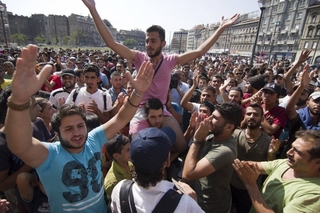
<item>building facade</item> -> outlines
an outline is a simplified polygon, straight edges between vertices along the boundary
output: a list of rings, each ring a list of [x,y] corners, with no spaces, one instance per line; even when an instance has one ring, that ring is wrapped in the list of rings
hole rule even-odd
[[[308,7],[307,12],[307,16],[305,25],[303,33],[300,41],[299,50],[297,54],[300,55],[301,51],[304,49],[310,49],[312,50],[311,54],[312,58],[311,57],[309,63],[314,64],[320,64],[320,44],[319,46],[320,38],[320,2],[318,2]]]
[[[173,33],[173,36],[171,42],[171,51],[173,51],[180,54],[186,52],[187,48],[187,44],[188,32],[187,30],[181,29],[182,30]]]

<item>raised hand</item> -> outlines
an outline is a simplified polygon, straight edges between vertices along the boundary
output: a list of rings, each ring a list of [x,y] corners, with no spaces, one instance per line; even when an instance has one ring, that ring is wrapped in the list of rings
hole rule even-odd
[[[281,142],[279,139],[274,139],[273,135],[272,138],[270,145],[269,144],[268,154],[273,154],[278,151],[278,150],[280,146]]]
[[[142,95],[149,87],[152,81],[154,75],[154,71],[152,65],[152,63],[148,61],[149,62],[143,62],[141,66],[135,79],[133,79],[130,72],[128,71],[126,72],[126,76],[129,81],[138,94]]]
[[[306,64],[303,70],[301,81],[301,83],[300,81],[302,87],[305,88],[308,86],[312,79],[314,75],[315,71],[310,72],[310,71],[308,63],[307,66]]]
[[[224,20],[224,16],[222,16],[222,19],[220,23],[220,27],[225,28],[227,28],[231,26],[237,21],[240,16],[240,14],[236,14],[234,15],[230,18],[228,20]]]
[[[202,121],[201,122],[194,135],[194,140],[204,142],[206,138],[208,135],[210,128],[210,124],[211,120],[210,118],[206,118]]]
[[[82,0],[85,5],[86,5],[88,9],[94,8],[95,6],[95,1],[93,0]]]
[[[312,51],[313,50],[307,49],[305,50],[303,50],[299,57],[298,62],[301,63],[306,62],[304,61],[308,60],[308,58],[312,57],[310,56],[309,56]]]
[[[12,91],[11,100],[16,104],[22,104],[28,101],[30,96],[34,95],[41,87],[44,83],[52,68],[50,65],[46,65],[40,72],[37,76],[35,69],[36,62],[38,51],[38,47],[34,45],[30,45],[27,47],[22,49],[21,56],[17,59],[16,66],[16,70],[14,73],[11,85]]]

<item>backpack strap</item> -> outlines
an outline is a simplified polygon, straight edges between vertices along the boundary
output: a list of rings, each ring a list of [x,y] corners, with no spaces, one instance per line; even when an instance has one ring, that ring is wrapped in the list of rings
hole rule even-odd
[[[129,180],[125,180],[122,184],[120,190],[120,200],[121,212],[130,213],[137,213],[134,202],[134,200],[132,192],[132,186],[134,182],[135,181]]]
[[[183,195],[179,193],[173,189],[169,189],[163,196],[156,206],[152,212],[153,213],[165,213],[163,212],[169,213],[173,213],[175,210],[180,201],[180,200]]]
[[[73,102],[74,104],[79,93],[80,88],[76,88],[76,89],[73,94]]]
[[[103,96],[104,106],[104,110],[107,110],[107,103],[105,102],[107,102],[106,98],[107,94],[106,95],[106,90],[103,90]]]

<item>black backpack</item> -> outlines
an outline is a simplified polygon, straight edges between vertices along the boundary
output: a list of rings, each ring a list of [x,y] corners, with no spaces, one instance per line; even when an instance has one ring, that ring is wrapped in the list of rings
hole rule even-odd
[[[173,189],[169,189],[163,196],[158,203],[152,212],[153,213],[173,213],[175,210],[180,201],[180,199],[184,195],[179,193]],[[120,196],[121,212],[126,213],[137,213],[134,202],[134,200],[132,192],[132,186],[134,182],[134,181],[130,180],[126,180],[122,183],[120,191]]]
[[[107,110],[107,105],[106,100],[107,102],[106,98],[107,94],[106,95],[107,90],[103,89],[102,88],[103,93],[102,93],[104,104],[104,110]],[[74,104],[79,93],[80,88],[76,88],[75,92],[73,94],[73,102]]]

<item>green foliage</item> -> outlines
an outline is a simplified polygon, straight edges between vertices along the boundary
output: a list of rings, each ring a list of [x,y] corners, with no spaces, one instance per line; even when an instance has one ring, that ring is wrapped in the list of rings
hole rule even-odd
[[[25,44],[25,43],[27,39],[26,35],[19,33],[20,34],[15,34],[11,35],[11,38],[14,43],[18,43],[20,45]]]
[[[40,43],[45,43],[46,40],[44,36],[38,36],[34,38],[34,40],[37,44]]]
[[[127,39],[122,43],[126,46],[132,48],[136,46],[137,46],[138,42],[136,40],[132,38],[129,38]]]
[[[70,36],[66,36],[62,38],[62,42],[64,45],[68,45],[70,43],[71,39],[71,37]]]

